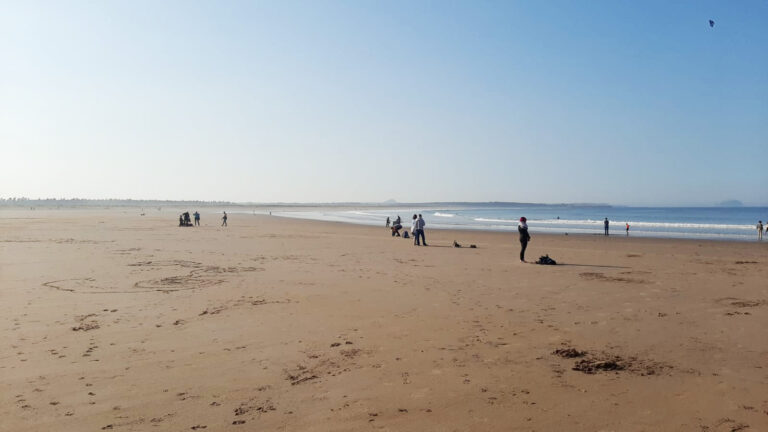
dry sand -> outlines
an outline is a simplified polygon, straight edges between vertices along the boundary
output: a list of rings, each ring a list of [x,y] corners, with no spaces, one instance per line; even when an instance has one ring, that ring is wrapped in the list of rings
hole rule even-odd
[[[545,236],[532,232],[529,257],[547,253],[565,265],[553,267],[519,264],[517,234],[427,230],[428,247],[415,248],[409,240],[390,238],[386,229],[248,215],[230,215],[228,228],[220,228],[218,215],[204,213],[202,228],[176,228],[178,213],[166,212],[139,217],[139,210],[1,211],[0,220],[0,431],[145,431],[150,430],[273,431],[768,431],[768,244],[663,240],[592,236]],[[448,247],[454,239],[478,249]]]

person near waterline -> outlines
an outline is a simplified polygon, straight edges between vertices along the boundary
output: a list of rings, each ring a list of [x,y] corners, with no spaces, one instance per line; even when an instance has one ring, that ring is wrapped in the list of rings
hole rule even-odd
[[[604,231],[605,231],[604,235],[608,236],[609,234],[609,221],[607,217],[606,217],[604,221]]]
[[[629,233],[630,226],[627,222],[626,224],[626,234],[628,237]]]
[[[200,224],[200,215],[198,211],[195,211],[193,215],[194,217],[194,224],[197,226],[201,225]]]
[[[758,240],[762,240],[763,234],[763,225],[762,221],[759,221],[756,227],[758,232]],[[768,222],[767,223],[768,225]]]
[[[520,259],[521,262],[525,262],[525,252],[527,245],[531,238],[528,232],[527,218],[521,216],[518,226],[518,230],[520,237],[519,239],[521,244]]]
[[[222,221],[222,225],[220,226],[227,226],[227,219],[228,217],[226,211],[223,212]]]
[[[423,246],[427,246],[425,238],[425,231],[424,229],[426,224],[421,214],[419,214],[418,217],[418,222],[419,234],[421,238],[421,242]]]
[[[385,225],[388,229],[390,226],[390,219],[388,216],[386,220],[386,225]]]

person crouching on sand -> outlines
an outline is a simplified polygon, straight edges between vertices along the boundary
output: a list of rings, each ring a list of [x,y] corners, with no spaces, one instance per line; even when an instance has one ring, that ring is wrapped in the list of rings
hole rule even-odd
[[[520,259],[521,262],[525,262],[525,252],[527,245],[531,238],[528,232],[527,218],[521,216],[520,221],[518,226],[518,230],[520,237],[519,239],[521,244]]]

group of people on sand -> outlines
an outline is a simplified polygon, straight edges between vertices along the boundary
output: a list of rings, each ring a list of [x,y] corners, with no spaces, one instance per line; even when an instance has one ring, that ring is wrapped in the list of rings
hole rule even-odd
[[[192,223],[189,212],[182,213],[179,217],[179,227],[185,226],[200,226],[200,216],[199,212],[195,211],[192,215],[194,219],[194,225]],[[227,222],[228,214],[224,210],[222,220],[222,226],[227,226]]]
[[[414,245],[419,246],[427,246],[424,230],[426,224],[421,214],[414,214],[412,220],[411,235],[414,239]],[[401,237],[400,230],[403,229],[401,217],[398,215],[396,219],[392,222],[389,217],[387,217],[385,226],[390,229],[392,237]],[[405,231],[402,236],[404,238],[409,238],[408,232]]]
[[[190,216],[190,212],[183,212],[179,217],[179,226],[193,226]],[[194,220],[194,226],[200,226],[200,215],[196,210],[193,214]]]

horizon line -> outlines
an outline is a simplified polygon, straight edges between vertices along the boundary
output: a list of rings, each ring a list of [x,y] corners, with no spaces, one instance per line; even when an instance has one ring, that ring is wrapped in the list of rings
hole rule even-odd
[[[764,204],[746,203],[736,200],[730,200],[709,204],[684,204],[668,205],[590,203],[592,202],[567,202],[547,203],[508,201],[436,201],[414,202],[399,202],[394,200],[378,201],[342,201],[320,202],[292,202],[288,201],[268,202],[237,201],[197,200],[154,199],[117,198],[52,198],[0,197],[0,206],[6,206],[23,203],[28,204],[48,205],[58,203],[77,204],[85,206],[92,205],[102,205],[107,202],[113,205],[127,204],[132,205],[186,205],[190,204],[205,205],[257,206],[280,206],[284,207],[295,206],[301,207],[322,206],[374,206],[385,207],[389,206],[440,205],[481,205],[486,204],[542,206],[570,206],[593,207],[688,207],[692,208],[703,207],[741,208],[746,207],[768,207]]]

